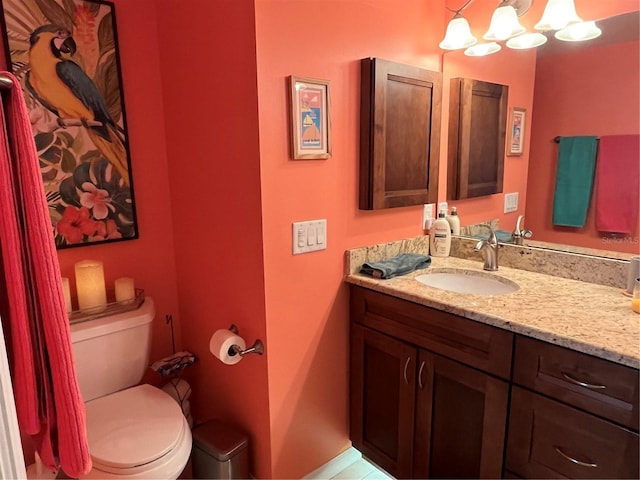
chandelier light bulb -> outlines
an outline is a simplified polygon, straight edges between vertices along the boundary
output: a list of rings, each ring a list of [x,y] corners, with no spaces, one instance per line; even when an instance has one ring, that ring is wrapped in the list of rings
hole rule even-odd
[[[522,35],[509,39],[506,43],[507,47],[514,49],[525,49],[534,48],[544,44],[548,40],[546,36],[540,33],[526,33]]]
[[[601,29],[597,27],[594,21],[587,21],[569,25],[563,29],[556,32],[554,36],[558,39],[564,41],[573,41],[573,42],[590,40],[599,37],[602,33]]]
[[[501,46],[495,42],[485,43],[477,44],[466,49],[464,52],[465,55],[475,57],[485,56],[496,53],[501,50]]]

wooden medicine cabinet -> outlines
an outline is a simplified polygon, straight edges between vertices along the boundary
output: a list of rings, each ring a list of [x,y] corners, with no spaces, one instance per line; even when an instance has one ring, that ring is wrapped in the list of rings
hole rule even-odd
[[[433,203],[437,201],[442,84],[442,74],[417,67],[375,58],[366,58],[361,61],[360,171],[359,208],[369,210]]]
[[[453,200],[477,197],[503,192],[503,178],[505,147],[505,137],[507,118],[508,86],[464,78],[451,79],[450,92],[447,199]]]

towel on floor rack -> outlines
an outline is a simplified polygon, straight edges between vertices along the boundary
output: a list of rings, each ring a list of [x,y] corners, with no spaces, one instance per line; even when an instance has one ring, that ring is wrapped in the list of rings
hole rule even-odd
[[[51,469],[62,468],[66,474],[74,478],[88,472],[92,466],[86,437],[85,412],[75,373],[68,320],[62,288],[60,271],[31,125],[19,82],[12,74],[2,72],[13,80],[14,87],[2,94],[4,116],[0,115],[0,200],[4,210],[0,218],[0,245],[3,269],[1,281],[6,289],[8,302],[2,312],[8,330],[10,362],[16,379],[13,383],[19,422],[24,431],[34,438],[37,450],[44,464]]]
[[[604,232],[633,233],[638,230],[638,216],[640,197],[640,135],[627,135],[603,136],[600,141],[596,174],[595,201],[595,220],[597,230]]]
[[[584,226],[591,197],[594,177],[598,139],[594,136],[579,136],[575,137],[560,137],[553,209],[553,224],[559,226],[580,227]]]

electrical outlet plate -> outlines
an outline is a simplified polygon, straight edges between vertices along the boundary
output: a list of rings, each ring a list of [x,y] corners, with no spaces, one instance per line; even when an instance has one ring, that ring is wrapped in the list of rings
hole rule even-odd
[[[295,255],[319,250],[323,250],[327,248],[327,223],[326,219],[313,220],[302,222],[293,222],[292,227],[292,236],[293,254]]]
[[[423,211],[422,228],[425,229],[429,229],[431,221],[435,218],[434,215],[434,210],[435,204],[424,204]]]
[[[438,203],[438,210],[436,213],[436,217],[441,211],[445,211],[445,213],[448,213],[448,202],[442,202]]]

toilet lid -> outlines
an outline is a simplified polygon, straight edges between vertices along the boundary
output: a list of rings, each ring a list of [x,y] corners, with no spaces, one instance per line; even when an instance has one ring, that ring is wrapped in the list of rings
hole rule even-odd
[[[180,440],[184,426],[183,414],[178,404],[166,393],[149,385],[141,385],[90,401],[86,405],[88,442],[91,455],[95,467],[103,466],[112,469],[125,469],[149,463],[165,455],[173,449]]]

